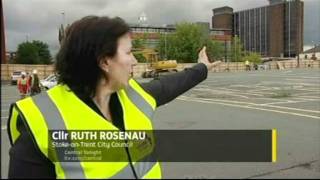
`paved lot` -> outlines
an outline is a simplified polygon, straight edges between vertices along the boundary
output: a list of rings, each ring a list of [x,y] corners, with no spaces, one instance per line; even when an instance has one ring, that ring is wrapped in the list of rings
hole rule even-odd
[[[155,127],[160,129],[278,129],[278,161],[274,163],[163,163],[164,178],[320,178],[320,69],[298,69],[294,70],[270,71],[227,73],[215,73],[209,74],[208,79],[170,103],[159,108],[155,116]],[[7,177],[9,144],[5,125],[7,120],[9,103],[18,99],[17,92],[14,86],[2,85],[1,104],[1,137],[2,178]]]

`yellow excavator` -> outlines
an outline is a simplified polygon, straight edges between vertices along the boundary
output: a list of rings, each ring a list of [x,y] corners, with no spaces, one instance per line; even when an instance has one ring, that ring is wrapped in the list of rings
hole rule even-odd
[[[146,59],[147,67],[145,71],[143,72],[142,77],[145,78],[152,78],[157,77],[161,75],[173,73],[178,72],[178,70],[176,69],[178,65],[176,60],[159,60],[159,56],[157,52],[153,49],[149,48],[145,48],[143,49],[134,49],[133,52],[135,55],[140,54]]]

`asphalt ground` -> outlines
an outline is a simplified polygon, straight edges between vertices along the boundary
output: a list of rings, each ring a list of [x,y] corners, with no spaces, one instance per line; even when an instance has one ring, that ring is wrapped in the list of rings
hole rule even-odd
[[[320,69],[294,69],[289,70],[256,71],[229,73],[209,73],[207,80],[180,96],[175,100],[159,108],[156,113],[154,119],[156,129],[240,129],[277,129],[278,138],[277,163],[219,163],[215,162],[201,163],[162,163],[164,178],[256,178],[320,178]],[[1,84],[1,170],[2,178],[7,178],[9,156],[8,152],[10,147],[6,127],[9,105],[19,98],[18,93],[15,86]],[[140,81],[148,81],[151,79],[140,79]]]

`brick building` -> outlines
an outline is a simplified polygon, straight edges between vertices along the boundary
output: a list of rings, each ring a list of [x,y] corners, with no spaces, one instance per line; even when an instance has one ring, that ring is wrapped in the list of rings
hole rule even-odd
[[[175,26],[171,25],[165,27],[147,26],[130,25],[131,30],[133,39],[144,38],[146,39],[146,44],[148,47],[155,48],[158,43],[159,43],[161,33],[162,34],[167,34],[174,33],[176,29]],[[232,35],[232,31],[231,29],[221,28],[210,29],[210,23],[200,22],[195,23],[199,25],[207,28],[209,34],[210,32],[210,36],[212,40],[214,40],[222,42],[228,42],[230,43]]]

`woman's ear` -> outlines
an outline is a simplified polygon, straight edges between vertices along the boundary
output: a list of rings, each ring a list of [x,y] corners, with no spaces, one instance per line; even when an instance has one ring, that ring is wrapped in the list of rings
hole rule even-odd
[[[108,61],[109,63],[109,59],[110,58],[106,57],[99,60],[99,67],[106,73],[110,72],[109,71],[109,67],[110,69],[109,65]]]

